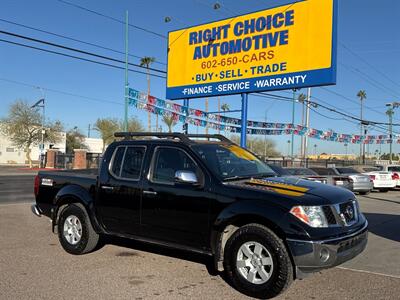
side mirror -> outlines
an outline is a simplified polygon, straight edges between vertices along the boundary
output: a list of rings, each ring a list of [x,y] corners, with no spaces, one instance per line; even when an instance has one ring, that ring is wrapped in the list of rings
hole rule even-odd
[[[191,171],[181,170],[179,170],[175,172],[175,182],[180,183],[195,184],[199,184],[198,179],[195,173]]]

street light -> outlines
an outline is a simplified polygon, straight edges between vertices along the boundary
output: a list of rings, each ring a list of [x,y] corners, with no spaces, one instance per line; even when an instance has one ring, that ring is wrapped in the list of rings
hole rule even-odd
[[[389,119],[389,138],[390,144],[389,143],[390,151],[389,149],[390,154],[389,157],[390,165],[392,162],[392,151],[393,135],[393,131],[392,127],[393,119],[394,109],[400,107],[400,102],[393,102],[389,103],[386,103],[386,106],[389,107],[386,113],[388,115]]]
[[[41,163],[42,165],[42,161],[44,149],[44,137],[45,131],[44,127],[45,117],[45,98],[43,97],[30,107],[33,108],[37,108],[35,107],[42,108],[41,133],[41,143],[39,148],[40,152],[40,156]],[[43,95],[44,95],[42,90],[41,90]]]

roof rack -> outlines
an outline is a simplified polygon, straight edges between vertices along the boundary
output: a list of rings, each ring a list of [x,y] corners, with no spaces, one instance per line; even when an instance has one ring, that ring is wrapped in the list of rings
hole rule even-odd
[[[232,144],[233,142],[224,136],[220,134],[185,134],[176,132],[172,133],[164,133],[144,132],[116,132],[113,137],[123,138],[126,140],[130,140],[131,138],[138,137],[152,137],[163,138],[178,139],[183,142],[187,144],[192,144],[196,142],[189,138],[205,138],[209,140],[212,139],[216,139],[224,143]]]

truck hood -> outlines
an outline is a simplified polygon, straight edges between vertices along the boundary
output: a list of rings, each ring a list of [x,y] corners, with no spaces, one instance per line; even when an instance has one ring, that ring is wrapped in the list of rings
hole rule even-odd
[[[355,198],[353,193],[346,189],[325,184],[315,182],[308,180],[291,177],[272,177],[274,178],[256,179],[249,179],[234,183],[234,185],[238,185],[242,188],[259,191],[270,195],[274,194],[278,196],[291,199],[300,205],[327,205],[336,204],[348,201]]]

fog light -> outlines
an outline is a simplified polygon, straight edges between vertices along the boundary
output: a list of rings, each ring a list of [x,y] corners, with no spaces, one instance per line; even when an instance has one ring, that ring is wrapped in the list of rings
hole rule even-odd
[[[329,252],[326,248],[322,248],[324,249],[321,249],[320,254],[320,258],[321,262],[325,262],[328,261],[328,260],[330,256]]]

